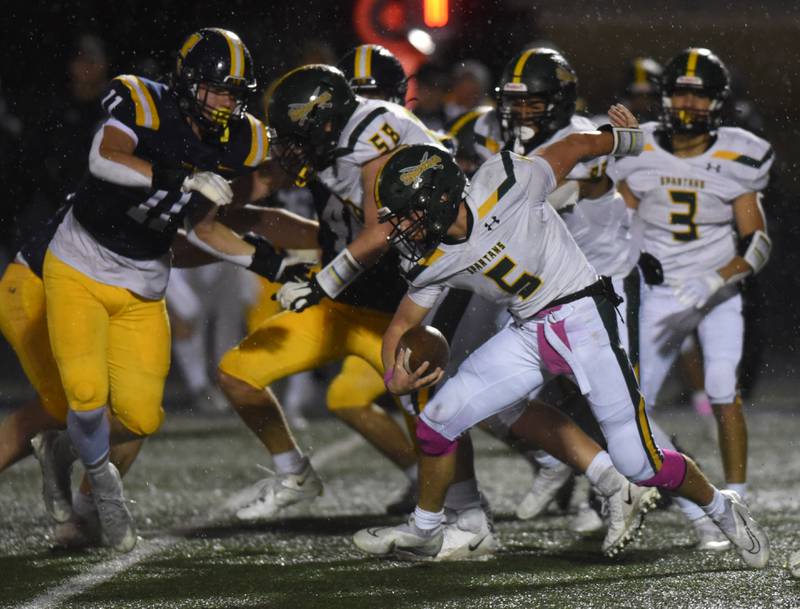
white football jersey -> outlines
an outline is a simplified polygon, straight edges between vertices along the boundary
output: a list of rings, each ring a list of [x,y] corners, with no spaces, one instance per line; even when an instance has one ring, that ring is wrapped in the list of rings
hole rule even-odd
[[[336,236],[336,251],[340,251],[355,238],[363,227],[363,209],[362,166],[401,145],[426,144],[442,147],[434,133],[427,129],[421,121],[403,107],[390,102],[358,97],[358,106],[347,122],[339,138],[336,160],[333,165],[318,173],[315,177],[332,192],[320,216],[320,220],[328,225]]]
[[[560,211],[561,216],[578,245],[598,273],[610,276],[626,275],[632,267],[630,256],[630,241],[627,224],[627,214],[624,200],[613,187],[608,192],[596,199],[579,199],[575,205],[567,207]],[[580,180],[598,178],[605,173],[609,157],[596,157],[585,162],[577,164],[567,177],[568,180]],[[586,117],[574,115],[569,124],[557,132],[539,148],[556,142],[573,133],[596,130],[595,124]]]
[[[489,300],[506,306],[517,320],[528,319],[556,299],[578,291],[597,281],[597,274],[578,247],[561,219],[544,198],[556,187],[554,174],[548,162],[537,156],[529,158],[504,151],[483,164],[468,187],[465,198],[471,218],[470,232],[466,240],[458,243],[443,243],[408,273],[410,287],[407,295],[420,306],[431,308],[445,287],[467,289]]]
[[[612,188],[608,193],[597,199],[584,199],[566,207],[555,205],[573,236],[586,257],[599,273],[611,276],[628,274],[632,265],[629,254],[630,242],[627,227],[627,216],[624,199]],[[502,147],[502,137],[499,120],[495,110],[480,117],[475,124],[476,143],[475,148],[482,159],[490,158],[498,148]],[[576,165],[567,177],[570,181],[597,178],[606,171],[607,157],[598,157]],[[568,124],[531,152],[560,140],[573,133],[596,130],[596,126],[591,120],[583,116],[573,115]],[[524,148],[517,140],[512,147],[516,153],[525,154]]]
[[[666,280],[679,280],[723,267],[736,253],[736,244],[732,203],[737,197],[749,192],[758,192],[767,185],[774,154],[768,142],[743,129],[730,127],[721,127],[712,146],[702,154],[689,158],[678,158],[660,146],[655,135],[660,123],[652,122],[641,126],[645,133],[644,150],[640,156],[617,159],[611,165],[608,172],[615,181],[624,180],[639,201],[638,216],[641,223],[644,249],[659,259],[663,267]]]

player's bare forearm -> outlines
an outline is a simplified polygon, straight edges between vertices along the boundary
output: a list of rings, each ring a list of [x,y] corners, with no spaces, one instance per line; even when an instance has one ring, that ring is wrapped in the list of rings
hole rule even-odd
[[[588,132],[574,133],[536,152],[551,165],[557,182],[564,180],[577,163],[583,160],[609,154],[614,146],[614,138],[610,132]]]
[[[382,359],[385,370],[390,370],[394,367],[397,348],[400,339],[407,330],[420,324],[423,320],[430,309],[418,305],[406,295],[402,300],[393,318],[384,334],[382,346]]]
[[[717,273],[721,276],[724,281],[727,282],[732,278],[750,274],[753,270],[744,258],[740,256],[734,256],[726,265],[719,269],[717,269]]]
[[[223,254],[238,256],[252,256],[255,251],[254,246],[242,240],[240,236],[229,228],[216,220],[216,206],[209,205],[194,214],[191,219],[191,229],[197,238],[214,250]]]
[[[253,172],[245,176],[240,177],[233,181],[232,187],[234,194],[233,205],[241,206],[261,200],[275,193],[280,189],[291,186],[291,179],[275,160],[270,159],[266,161]]]
[[[387,239],[392,229],[391,225],[387,224],[377,224],[367,225],[351,243],[347,247],[351,254],[363,267],[368,268],[375,264],[380,257],[389,249],[389,243]]]
[[[102,140],[100,142],[98,151],[100,156],[107,160],[124,166],[152,180],[152,167],[151,163],[139,157],[135,156],[134,152],[136,144],[127,133],[117,128],[110,126],[106,126],[103,130]]]
[[[224,208],[220,214],[219,221],[238,233],[255,232],[265,237],[276,247],[284,249],[314,249],[318,248],[319,223],[282,209],[265,208],[250,206],[240,209],[234,209]]]

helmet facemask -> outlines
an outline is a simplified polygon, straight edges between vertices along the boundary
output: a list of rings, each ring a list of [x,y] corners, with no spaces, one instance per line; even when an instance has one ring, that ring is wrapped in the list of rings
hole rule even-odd
[[[677,87],[665,91],[662,98],[662,122],[669,131],[679,134],[702,134],[716,131],[720,125],[722,118],[721,112],[725,97],[702,88]],[[710,99],[708,109],[704,110],[693,108],[673,108],[672,96],[676,95],[689,94]]]
[[[182,99],[191,100],[186,111],[199,126],[203,132],[213,136],[218,136],[223,133],[232,119],[238,120],[242,118],[247,106],[247,101],[250,91],[244,82],[233,84],[223,84],[199,81],[188,82],[188,94]],[[208,101],[209,94],[224,95],[230,95],[235,102],[232,108],[211,105]]]
[[[544,96],[540,95],[523,93],[510,93],[504,92],[501,96],[499,113],[503,135],[505,141],[513,140],[520,143],[526,150],[537,137],[544,133],[548,135],[556,130],[555,121],[555,104]]]

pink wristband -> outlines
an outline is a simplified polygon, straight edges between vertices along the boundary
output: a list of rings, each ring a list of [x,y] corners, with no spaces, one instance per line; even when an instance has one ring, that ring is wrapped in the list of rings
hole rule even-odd
[[[388,385],[391,381],[393,377],[394,373],[394,370],[395,369],[391,368],[385,372],[383,379],[384,380],[384,384],[388,390]]]

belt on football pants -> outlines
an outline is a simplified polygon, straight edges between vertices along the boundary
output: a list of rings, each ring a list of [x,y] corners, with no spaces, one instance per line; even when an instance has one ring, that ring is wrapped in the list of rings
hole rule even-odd
[[[552,301],[540,310],[539,312],[555,307],[575,301],[585,297],[590,297],[599,296],[607,298],[615,307],[622,303],[623,299],[615,292],[611,278],[607,276],[600,276],[598,280],[592,284],[578,291],[556,299]],[[534,317],[540,313],[537,313]]]

